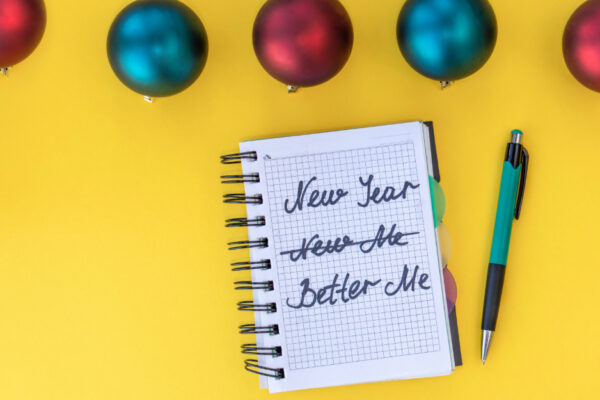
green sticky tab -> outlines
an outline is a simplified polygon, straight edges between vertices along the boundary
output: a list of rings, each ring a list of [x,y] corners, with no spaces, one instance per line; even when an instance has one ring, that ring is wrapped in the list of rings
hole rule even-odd
[[[446,205],[446,201],[444,193],[439,183],[435,179],[430,176],[429,179],[432,204],[434,221],[434,226],[437,227],[441,222],[445,213]]]

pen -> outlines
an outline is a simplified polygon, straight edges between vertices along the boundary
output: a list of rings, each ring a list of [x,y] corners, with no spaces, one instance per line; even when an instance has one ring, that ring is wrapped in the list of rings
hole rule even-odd
[[[512,130],[511,135],[511,140],[508,144],[504,161],[492,243],[485,293],[482,321],[482,347],[481,352],[482,364],[485,364],[488,354],[493,332],[495,331],[507,260],[513,218],[519,219],[521,210],[529,160],[529,154],[521,142],[523,133],[519,130]]]

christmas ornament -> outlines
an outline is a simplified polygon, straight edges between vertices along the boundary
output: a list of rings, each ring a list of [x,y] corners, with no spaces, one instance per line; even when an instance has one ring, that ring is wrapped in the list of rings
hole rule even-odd
[[[256,55],[263,68],[276,79],[288,85],[289,91],[294,91],[299,87],[306,87],[320,84],[334,77],[343,67],[349,58],[353,43],[353,30],[349,15],[338,0],[268,0],[260,10],[255,20],[253,32],[253,42]]]
[[[582,84],[590,89],[600,92],[600,0],[591,0],[582,4],[574,13],[569,20],[566,26],[563,37],[563,55],[568,68],[575,78]]]
[[[114,21],[108,34],[107,47],[108,57],[112,68],[119,79],[131,89],[145,96],[150,102],[152,98],[173,95],[187,88],[198,78],[204,67],[207,58],[208,44],[206,32],[202,23],[192,10],[178,0],[137,0],[124,8]]]
[[[8,68],[22,61],[33,52],[41,40],[46,26],[46,12],[43,0],[0,0],[0,71],[6,73]]]
[[[467,77],[481,68],[492,54],[497,39],[497,24],[493,10],[487,0],[408,0],[404,5],[399,16],[397,26],[397,39],[401,52],[411,67],[424,76],[441,81],[444,87],[451,81]]]

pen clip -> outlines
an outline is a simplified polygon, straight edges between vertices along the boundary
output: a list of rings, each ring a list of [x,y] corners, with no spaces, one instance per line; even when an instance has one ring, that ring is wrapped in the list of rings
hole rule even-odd
[[[515,211],[515,217],[518,221],[521,213],[522,206],[527,175],[528,170],[529,158],[529,154],[525,147],[522,147],[521,161],[522,167],[520,179],[519,189],[517,197],[517,201]]]

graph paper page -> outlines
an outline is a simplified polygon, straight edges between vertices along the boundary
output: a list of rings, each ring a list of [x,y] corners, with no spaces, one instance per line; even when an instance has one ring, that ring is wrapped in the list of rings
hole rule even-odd
[[[262,363],[285,369],[285,379],[268,379],[268,386],[272,392],[365,382],[447,374],[453,369],[439,256],[432,215],[426,152],[422,123],[410,123],[242,143],[242,151],[257,151],[258,161],[244,165],[244,171],[252,169],[260,173],[269,242],[268,253],[273,265],[272,278],[275,290],[267,296],[277,303],[277,314],[270,316],[280,325],[280,334],[269,339],[267,344],[282,346],[283,357],[261,357]]]

